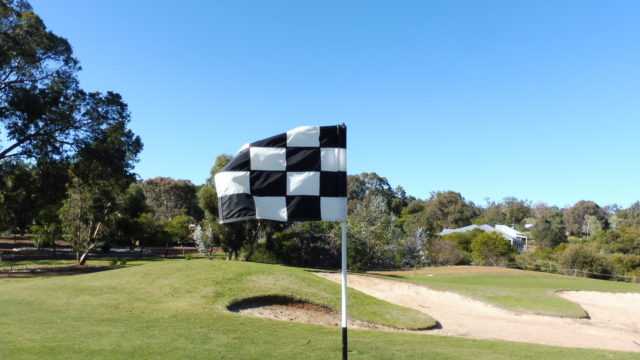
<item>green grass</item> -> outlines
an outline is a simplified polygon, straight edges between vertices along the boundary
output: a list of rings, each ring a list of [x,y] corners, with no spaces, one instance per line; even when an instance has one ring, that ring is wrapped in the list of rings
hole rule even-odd
[[[506,271],[504,272],[479,273],[437,274],[430,275],[420,274],[395,275],[391,278],[404,280],[438,289],[454,291],[505,308],[512,310],[538,314],[568,317],[587,317],[586,313],[579,305],[555,295],[556,291],[563,290],[583,290],[617,292],[640,292],[640,285],[627,283],[582,278],[528,271]]]
[[[248,317],[228,312],[225,307],[236,299],[267,294],[292,295],[335,307],[339,304],[339,285],[322,279],[302,269],[249,263],[196,260],[159,262],[96,273],[68,277],[0,280],[0,359],[340,359],[340,329]],[[635,359],[637,354],[564,348],[504,342],[474,340],[406,333],[358,330],[349,330],[350,359],[459,359],[492,360],[518,359],[529,360],[552,359],[580,360],[603,359]],[[431,320],[412,311],[393,307],[350,289],[350,312],[356,318],[401,326],[423,326]]]

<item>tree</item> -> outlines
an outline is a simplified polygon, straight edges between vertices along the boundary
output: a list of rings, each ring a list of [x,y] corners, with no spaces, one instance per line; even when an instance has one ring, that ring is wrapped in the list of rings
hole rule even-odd
[[[200,225],[197,225],[194,231],[193,237],[197,248],[200,254],[207,257],[210,261],[213,257],[213,253],[215,249],[216,241],[217,240],[212,229],[211,225],[207,224],[204,228]]]
[[[37,215],[38,209],[34,205],[37,199],[37,185],[36,180],[37,176],[36,169],[31,165],[23,161],[15,160],[13,161],[5,161],[0,164],[0,229],[8,229],[15,233],[24,234],[33,223],[34,219]]]
[[[163,177],[158,177],[142,182],[141,187],[144,193],[146,201],[149,207],[155,215],[155,220],[165,219],[170,220],[174,217],[183,214],[199,219],[202,218],[201,210],[198,206],[196,186],[187,180],[175,180],[171,178]]]
[[[471,245],[472,257],[475,263],[479,265],[490,265],[492,266],[505,265],[517,251],[504,237],[496,232],[491,232],[478,235],[473,241]]]
[[[632,204],[627,208],[619,211],[614,215],[618,218],[619,223],[618,226],[636,227],[640,227],[640,201]]]
[[[567,230],[570,235],[579,236],[586,236],[590,235],[585,231],[588,229],[586,221],[588,215],[594,216],[604,229],[608,228],[607,213],[599,205],[591,201],[583,201],[585,200],[577,202],[574,206],[565,210],[564,215],[564,221],[567,227]]]
[[[549,210],[544,213],[536,220],[532,231],[532,235],[535,240],[537,245],[548,248],[552,248],[567,241],[566,231],[566,227],[563,221],[563,216],[561,211],[557,210]]]
[[[142,147],[141,139],[128,129],[129,115],[126,105],[117,94],[111,93],[103,95],[95,93],[90,96],[93,102],[87,109],[88,116],[100,118],[100,121],[108,125],[100,129],[85,140],[83,146],[78,150],[70,167],[71,181],[67,191],[68,197],[64,202],[60,212],[65,236],[72,242],[77,252],[82,254],[78,259],[79,264],[85,264],[87,254],[97,245],[101,235],[109,224],[113,224],[113,218],[117,211],[117,197],[135,181],[135,176],[132,172],[133,166]]]
[[[432,237],[443,230],[443,228],[457,228],[470,225],[473,219],[480,215],[480,210],[471,202],[467,202],[460,193],[449,191],[445,192],[432,192],[430,198],[426,201],[419,204],[423,209],[408,216],[404,213],[402,222],[405,233],[412,233],[418,228],[422,228],[425,232],[427,237]],[[409,206],[415,209],[416,205],[410,204]]]
[[[349,228],[348,236],[349,266],[355,269],[370,268],[388,268],[397,267],[400,260],[397,257],[397,253],[399,242],[402,237],[402,230],[394,224],[398,219],[389,211],[385,198],[379,195],[370,198],[365,201],[358,202],[352,213],[348,218]]]
[[[78,62],[73,56],[71,47],[67,40],[58,36],[47,30],[41,19],[34,13],[29,3],[23,0],[2,0],[0,4],[0,94],[3,99],[13,88],[22,87],[38,86],[56,77],[72,76],[79,69]]]
[[[71,45],[64,39],[47,30],[41,19],[33,12],[31,6],[24,0],[3,0],[0,5],[0,124],[8,143],[4,145],[0,144],[0,160],[12,157],[49,158],[64,156],[77,147],[81,141],[101,125],[92,118],[82,115],[87,95],[79,89],[76,74],[80,68],[77,60],[73,57]]]
[[[376,172],[368,173],[364,172],[357,175],[349,175],[347,178],[347,195],[349,207],[349,214],[358,202],[377,196],[382,197],[385,201],[389,209],[398,217],[402,209],[412,200],[408,198],[403,188],[399,186],[394,190],[388,182],[387,178],[379,176]]]
[[[484,209],[480,209],[481,215],[472,222],[479,225],[486,224],[493,226],[500,224],[505,224],[506,220],[504,209],[502,204],[491,201],[487,198],[487,205]]]
[[[508,225],[517,225],[522,223],[524,219],[531,216],[531,202],[526,200],[519,200],[514,197],[507,197],[503,199],[505,215],[505,220]]]
[[[188,216],[183,214],[180,214],[171,219],[172,220],[167,221],[164,227],[173,242],[182,245],[183,257],[185,253],[185,248],[184,246],[189,237],[191,233],[190,227],[192,223],[192,219]]]

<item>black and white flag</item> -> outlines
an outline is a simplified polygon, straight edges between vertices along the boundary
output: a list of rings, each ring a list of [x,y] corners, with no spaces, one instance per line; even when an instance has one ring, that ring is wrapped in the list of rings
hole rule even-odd
[[[281,134],[243,146],[236,155],[214,178],[219,201],[219,221],[225,223],[249,219],[267,219],[281,221],[345,221],[347,217],[346,129],[345,124],[335,126],[311,126],[299,127]]]

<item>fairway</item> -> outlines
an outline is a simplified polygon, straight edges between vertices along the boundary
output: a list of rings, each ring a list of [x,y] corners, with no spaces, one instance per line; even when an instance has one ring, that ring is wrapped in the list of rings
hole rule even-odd
[[[527,313],[556,316],[581,318],[587,316],[586,312],[575,303],[557,296],[556,292],[566,290],[598,291],[613,292],[640,292],[640,284],[633,284],[560,275],[495,267],[442,267],[413,271],[375,272],[374,274],[425,285],[437,289],[454,291],[491,304],[510,310]]]
[[[57,278],[9,279],[0,281],[0,359],[234,359],[323,359],[338,358],[340,353],[340,329],[248,317],[228,312],[226,307],[230,302],[247,297],[278,293],[295,296],[336,308],[339,303],[339,286],[298,268],[238,262],[208,261],[164,261],[97,273]],[[536,359],[551,358],[574,359],[633,359],[635,354],[605,351],[560,348],[507,342],[484,341],[408,333],[365,330],[350,330],[350,358],[355,359]],[[352,315],[363,320],[398,327],[423,327],[434,320],[417,312],[391,306],[350,289],[350,310]]]

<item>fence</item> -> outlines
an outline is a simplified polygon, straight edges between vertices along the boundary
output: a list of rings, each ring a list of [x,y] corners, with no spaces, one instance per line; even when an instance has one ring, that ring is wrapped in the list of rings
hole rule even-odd
[[[633,283],[640,283],[640,278],[637,276],[617,275],[613,274],[606,274],[590,272],[582,270],[576,269],[556,269],[555,273],[566,275],[595,278],[602,279],[617,281],[621,281]]]

